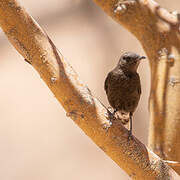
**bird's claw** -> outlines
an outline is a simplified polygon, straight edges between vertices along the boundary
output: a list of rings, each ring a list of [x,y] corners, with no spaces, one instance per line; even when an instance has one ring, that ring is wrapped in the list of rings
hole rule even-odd
[[[110,106],[107,110],[108,115],[108,119],[112,122],[116,119],[115,115],[116,111],[115,109],[114,111]],[[113,110],[113,112],[111,111]]]
[[[132,132],[130,131],[128,131],[128,140],[129,142],[132,138]]]

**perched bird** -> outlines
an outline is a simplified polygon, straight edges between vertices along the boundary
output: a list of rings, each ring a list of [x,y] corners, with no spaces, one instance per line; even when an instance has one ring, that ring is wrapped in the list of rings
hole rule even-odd
[[[109,72],[105,80],[104,87],[104,88],[106,92],[109,103],[112,107],[114,110],[113,116],[117,112],[122,112],[129,113],[129,117],[127,122],[126,120],[124,123],[125,124],[130,120],[129,138],[132,134],[132,119],[133,113],[135,110],[138,104],[140,98],[141,92],[141,87],[139,74],[137,73],[137,69],[141,60],[146,58],[145,56],[141,56],[135,53],[131,52],[126,52],[121,56],[119,61],[117,65],[113,70]]]

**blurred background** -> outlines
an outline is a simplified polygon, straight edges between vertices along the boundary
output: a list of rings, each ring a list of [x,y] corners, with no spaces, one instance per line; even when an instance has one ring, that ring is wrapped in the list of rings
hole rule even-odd
[[[73,121],[66,116],[64,110],[44,83],[40,78],[39,74],[28,64],[23,59],[11,45],[8,41],[3,32],[1,30],[0,35],[0,81],[1,85],[0,92],[0,154],[0,180],[72,180],[76,179],[81,180],[121,180],[129,180],[130,178],[108,157],[75,125]],[[20,2],[26,9],[46,31],[57,47],[67,59],[82,79],[88,86],[96,97],[108,107],[108,103],[104,91],[104,81],[107,74],[116,64],[121,54],[126,51],[133,51],[145,56],[139,42],[126,30],[121,26],[115,22],[90,0],[46,0],[48,1],[40,0],[38,2],[30,0],[20,0]],[[133,132],[143,143],[147,144],[148,130],[148,100],[150,84],[150,77],[148,61],[143,61],[138,70],[141,76],[142,90],[142,96],[138,107],[134,117]],[[180,5],[178,0],[169,1],[167,0],[159,0],[158,2],[169,10],[178,10]]]

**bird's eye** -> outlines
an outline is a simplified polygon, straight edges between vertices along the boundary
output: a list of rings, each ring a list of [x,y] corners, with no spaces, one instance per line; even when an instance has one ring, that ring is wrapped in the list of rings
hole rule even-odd
[[[130,61],[130,57],[124,57],[123,59],[127,61],[127,62]]]

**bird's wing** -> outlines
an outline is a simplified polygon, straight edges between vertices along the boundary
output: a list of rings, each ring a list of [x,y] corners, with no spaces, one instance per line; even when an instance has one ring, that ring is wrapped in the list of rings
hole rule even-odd
[[[138,94],[141,94],[141,86],[139,86],[138,89]]]
[[[108,86],[109,82],[108,84],[110,77],[110,73],[109,73],[106,78],[105,81],[104,85],[104,89],[107,93]]]
[[[141,92],[141,84],[139,75],[138,74],[138,79],[139,83],[137,83],[138,85],[137,89],[138,87],[138,93],[140,96]]]

